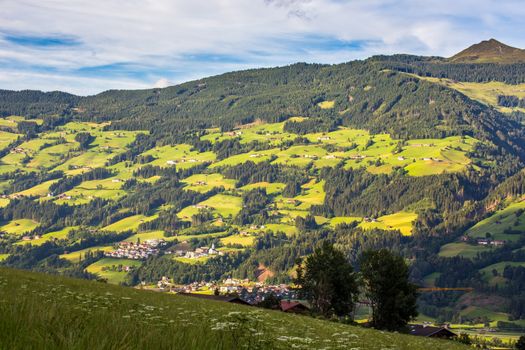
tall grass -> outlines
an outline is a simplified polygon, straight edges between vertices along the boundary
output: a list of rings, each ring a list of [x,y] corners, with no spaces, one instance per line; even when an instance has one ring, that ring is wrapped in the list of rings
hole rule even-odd
[[[299,316],[231,304],[112,286],[97,282],[76,280],[0,268],[0,349],[199,349],[351,349],[464,349],[455,343],[381,332]]]

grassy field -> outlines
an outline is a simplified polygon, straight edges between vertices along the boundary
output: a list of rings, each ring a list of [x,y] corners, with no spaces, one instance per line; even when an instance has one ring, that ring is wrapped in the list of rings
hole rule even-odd
[[[100,282],[77,280],[7,269],[0,269],[0,328],[2,332],[0,339],[0,348],[7,349],[184,349],[288,349],[292,348],[305,349],[398,349],[411,350],[422,349],[451,350],[468,349],[464,346],[453,342],[378,331],[302,316],[238,305],[183,296],[172,295],[108,285]]]
[[[196,151],[191,151],[191,145],[183,144],[175,146],[168,146],[156,147],[143,153],[143,155],[150,155],[157,159],[148,164],[164,167],[169,167],[175,165],[179,169],[185,169],[193,167],[202,163],[214,161],[216,157],[213,152],[208,152],[200,153]]]
[[[190,206],[185,208],[177,214],[181,218],[187,220],[191,219],[191,217],[199,212],[199,209],[206,208],[212,209],[217,215],[224,217],[233,216],[237,214],[241,210],[242,204],[242,198],[235,196],[223,194],[217,194],[198,204],[194,206]]]
[[[364,167],[371,173],[391,173],[395,167],[402,167],[412,176],[422,176],[463,171],[471,162],[467,155],[478,141],[474,138],[454,136],[441,139],[418,139],[408,140],[402,147],[400,152],[394,152],[400,140],[392,139],[389,134],[370,134],[367,130],[351,129],[342,127],[337,130],[326,133],[315,133],[303,135],[312,143],[307,145],[296,145],[238,154],[212,164],[211,168],[238,164],[251,161],[256,163],[273,159],[273,163],[293,166],[304,167],[310,164],[317,168],[336,166],[341,163],[345,163],[345,168],[355,168]],[[235,138],[239,139],[241,143],[256,141],[269,141],[272,145],[279,146],[285,141],[293,139],[294,135],[283,131],[283,123],[267,124],[255,124],[230,133],[222,133],[214,131],[202,137],[203,140],[217,141]],[[323,147],[328,144],[340,147],[353,147],[348,151],[337,151],[330,152]]]
[[[520,201],[518,202],[513,202],[502,209],[497,211],[487,218],[479,222],[468,230],[466,234],[474,238],[485,238],[487,234],[490,234],[494,239],[512,241],[518,240],[521,236],[519,233],[525,231],[525,215],[521,215],[520,213],[525,210],[525,201]],[[518,234],[513,234],[505,233],[505,230],[510,230],[517,231]]]
[[[241,245],[247,247],[252,246],[254,242],[256,237],[254,236],[230,235],[232,236],[225,237],[220,239],[221,243],[225,245],[233,244],[237,245]]]
[[[473,258],[477,256],[477,254],[486,251],[488,251],[492,248],[478,245],[472,245],[467,243],[461,242],[453,243],[446,244],[442,246],[438,255],[442,257],[450,257],[461,256],[467,258]]]
[[[19,220],[14,220],[0,227],[0,231],[9,234],[19,236],[32,231],[40,224],[34,220],[26,219],[17,219]]]
[[[371,229],[376,228],[386,230],[398,230],[404,235],[411,235],[413,226],[413,222],[417,219],[417,214],[410,212],[399,212],[394,214],[382,216],[376,219],[378,221],[365,222],[363,221],[358,225],[364,229]]]
[[[497,100],[499,95],[514,96],[521,98],[525,98],[525,84],[519,84],[513,85],[495,81],[486,83],[464,82],[459,82],[448,79],[428,77],[423,77],[423,79],[454,89],[464,94],[470,98],[478,101],[487,105],[493,106],[502,112],[506,113],[518,110],[525,111],[523,108],[515,107],[517,108],[510,108],[498,106]]]
[[[215,173],[216,174],[195,174],[181,181],[186,184],[187,184],[186,189],[194,191],[203,193],[208,192],[215,187],[223,187],[226,189],[234,189],[236,181],[234,180],[224,178],[223,175]]]
[[[135,215],[127,217],[102,228],[102,230],[109,231],[119,232],[130,231],[137,231],[140,224],[146,222],[153,220],[158,217],[158,213],[150,216],[140,215]]]
[[[95,274],[104,279],[107,279],[107,282],[113,284],[119,284],[124,281],[127,273],[126,271],[119,271],[115,268],[119,266],[126,267],[137,267],[141,265],[141,262],[136,260],[124,259],[104,258],[90,265],[86,269],[86,271]]]
[[[61,230],[57,231],[50,232],[43,235],[40,238],[29,241],[20,241],[16,244],[30,244],[34,246],[42,245],[44,243],[48,241],[56,239],[58,240],[62,239],[66,239],[70,231],[80,228],[78,226],[74,226],[72,227],[67,227]]]
[[[257,188],[263,188],[265,189],[267,194],[272,195],[276,194],[281,193],[285,186],[285,184],[276,182],[277,183],[261,182],[257,182],[259,183],[249,184],[244,186],[239,189],[243,191],[248,191]]]
[[[76,251],[67,253],[60,255],[60,258],[62,258],[74,263],[76,263],[83,259],[84,259],[86,253],[89,252],[93,252],[100,251],[104,252],[113,251],[113,247],[108,245],[109,246],[99,246],[91,247]]]

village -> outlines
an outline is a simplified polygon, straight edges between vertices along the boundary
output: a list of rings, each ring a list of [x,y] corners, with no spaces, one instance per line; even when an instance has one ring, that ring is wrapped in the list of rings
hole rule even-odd
[[[104,252],[105,257],[120,258],[124,258],[136,260],[143,260],[148,258],[149,256],[156,255],[160,252],[159,248],[165,246],[167,243],[163,240],[153,239],[151,240],[147,240],[143,242],[119,242],[118,247],[115,251]]]
[[[156,285],[156,291],[184,294],[190,294],[193,296],[204,295],[210,297],[233,296],[241,300],[238,302],[252,305],[256,305],[262,302],[271,295],[280,300],[297,300],[298,296],[296,291],[287,284],[280,284],[274,285],[261,282],[255,282],[248,279],[242,279],[228,278],[221,281],[211,282],[195,282],[185,285],[180,285],[172,283],[170,279],[164,276]],[[304,306],[308,306],[303,301]]]

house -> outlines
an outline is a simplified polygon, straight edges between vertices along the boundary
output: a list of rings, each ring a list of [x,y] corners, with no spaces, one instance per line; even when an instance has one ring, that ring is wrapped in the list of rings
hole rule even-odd
[[[477,242],[478,245],[487,245],[491,242],[487,239],[478,239]]]
[[[281,300],[280,303],[280,307],[281,311],[291,313],[301,314],[305,314],[309,312],[310,311],[310,307],[306,304],[300,301],[285,300]]]
[[[397,159],[401,161],[404,161],[405,159],[406,158],[402,156],[398,156]]]
[[[438,327],[423,325],[409,325],[409,334],[419,336],[437,338],[451,339],[452,338],[457,337],[457,335],[445,327]]]
[[[505,245],[506,241],[502,240],[492,240],[490,244],[494,246],[501,246]]]
[[[169,160],[165,162],[169,165],[175,165],[176,163],[176,161],[170,160]]]

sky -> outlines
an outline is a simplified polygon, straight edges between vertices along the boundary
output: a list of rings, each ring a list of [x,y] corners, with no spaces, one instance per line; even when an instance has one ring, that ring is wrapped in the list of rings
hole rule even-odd
[[[407,53],[421,55],[449,56],[479,41],[494,38],[512,46],[525,48],[525,7],[521,0],[245,0],[0,0],[0,88],[13,90],[32,89],[48,91],[59,90],[82,95],[94,94],[110,89],[138,89],[165,86],[235,70],[279,66],[300,62],[333,64],[364,58],[377,54]]]

